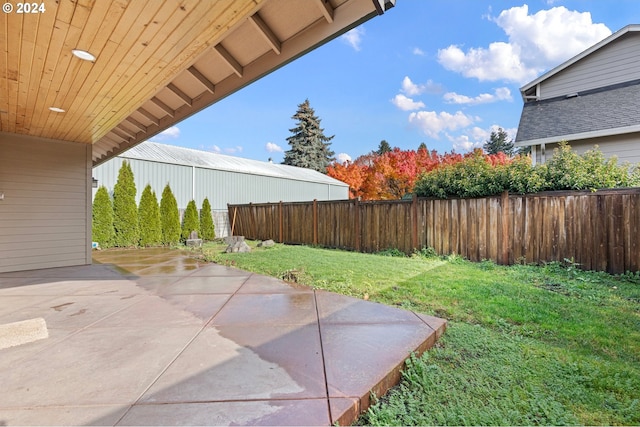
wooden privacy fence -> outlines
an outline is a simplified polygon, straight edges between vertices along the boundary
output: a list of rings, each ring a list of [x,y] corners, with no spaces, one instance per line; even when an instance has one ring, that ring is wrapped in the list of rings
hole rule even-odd
[[[228,210],[233,235],[243,235],[250,239],[273,239],[279,242],[294,244],[305,244],[367,252],[375,252],[394,247],[406,253],[425,247],[433,247],[438,254],[458,254],[472,261],[489,259],[501,264],[512,264],[518,262],[536,263],[572,259],[584,269],[621,273],[638,270],[640,265],[640,188],[595,191],[563,191],[521,195],[512,195],[505,192],[501,196],[473,199],[423,199],[384,201],[365,201],[351,200],[229,205]]]

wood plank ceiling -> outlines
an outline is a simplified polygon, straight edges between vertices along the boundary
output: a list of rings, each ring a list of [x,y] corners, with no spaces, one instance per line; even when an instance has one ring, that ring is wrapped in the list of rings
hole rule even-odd
[[[24,134],[44,138],[93,144],[93,164],[97,165],[210,105],[303,54],[393,6],[394,0],[46,0],[38,13],[1,13],[0,18],[0,132]],[[88,51],[97,58],[93,61],[81,60],[72,54],[73,48]],[[65,112],[51,112],[50,107],[60,108]]]

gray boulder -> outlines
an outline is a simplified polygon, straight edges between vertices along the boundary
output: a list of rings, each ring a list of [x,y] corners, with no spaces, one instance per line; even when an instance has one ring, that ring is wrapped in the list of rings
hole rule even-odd
[[[271,239],[260,242],[257,246],[259,247],[263,247],[267,248],[275,246],[275,242]]]
[[[237,241],[232,243],[228,245],[228,246],[225,250],[226,253],[244,253],[249,252],[252,250],[251,249],[244,240],[239,240]]]

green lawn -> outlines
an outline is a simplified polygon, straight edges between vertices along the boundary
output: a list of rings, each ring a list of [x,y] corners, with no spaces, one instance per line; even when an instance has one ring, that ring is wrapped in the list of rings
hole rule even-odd
[[[401,384],[381,399],[360,420],[360,424],[377,425],[636,425],[640,424],[640,275],[612,276],[603,273],[583,272],[572,266],[498,266],[490,262],[472,263],[453,257],[446,258],[419,256],[409,258],[364,254],[299,246],[278,245],[268,249],[257,248],[247,254],[224,254],[222,244],[207,244],[203,250],[206,259],[255,272],[294,280],[311,286],[446,318],[449,322],[447,331],[435,347],[422,357],[408,359]]]

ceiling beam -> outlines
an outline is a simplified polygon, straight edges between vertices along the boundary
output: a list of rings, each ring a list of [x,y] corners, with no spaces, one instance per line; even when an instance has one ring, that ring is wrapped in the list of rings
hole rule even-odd
[[[159,118],[158,118],[145,109],[141,107],[137,109],[137,111],[148,119],[154,124],[157,126],[159,126]]]
[[[325,18],[328,23],[333,23],[334,17],[334,10],[332,6],[328,0],[315,0],[316,3],[320,8]]]
[[[168,89],[182,99],[187,105],[191,106],[193,105],[193,101],[191,97],[190,97],[173,83],[169,83],[167,86],[167,90]]]
[[[134,138],[136,137],[136,132],[127,128],[121,124],[117,126],[114,128],[122,132],[129,137]]]
[[[235,58],[220,44],[215,46],[215,49],[221,57],[232,69],[238,77],[243,77],[243,68]]]
[[[132,117],[130,116],[126,118],[126,122],[127,121],[132,124],[136,127],[142,131],[146,133],[147,129],[148,128]]]
[[[169,116],[173,118],[175,114],[175,110],[173,110],[173,109],[158,98],[154,96],[150,101],[167,113]]]
[[[264,22],[260,16],[256,13],[250,17],[250,20],[254,26],[276,54],[281,54],[281,43],[268,25]]]
[[[106,155],[108,151],[104,146],[98,146],[97,144],[93,144],[92,149],[92,153],[94,157],[101,157]]]
[[[199,71],[194,67],[196,66],[190,66],[187,71],[195,78],[212,94],[215,92],[215,85],[208,79]]]
[[[124,142],[124,141],[128,141],[131,136],[130,136],[120,128],[118,127],[114,128],[113,128],[110,133],[112,133],[117,136]]]

